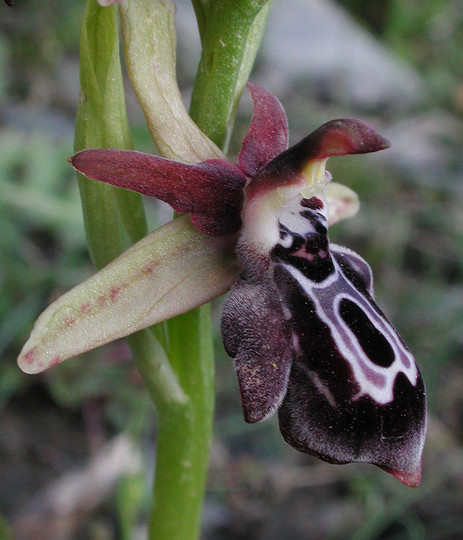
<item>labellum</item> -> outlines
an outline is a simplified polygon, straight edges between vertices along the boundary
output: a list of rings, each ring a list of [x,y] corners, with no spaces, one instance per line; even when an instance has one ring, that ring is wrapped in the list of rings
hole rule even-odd
[[[280,153],[266,163],[248,167],[254,175],[246,190],[247,198],[243,214],[243,227],[237,250],[240,268],[240,276],[228,295],[222,318],[222,336],[227,353],[234,358],[246,421],[255,422],[265,419],[278,410],[281,433],[288,443],[299,450],[333,463],[367,462],[376,464],[410,486],[418,486],[421,476],[421,457],[426,427],[426,408],[424,382],[409,349],[374,301],[372,272],[367,262],[353,251],[330,243],[328,236],[329,209],[324,189],[332,177],[324,169],[328,156],[374,151],[387,147],[388,143],[363,123],[353,120],[331,121],[290,149]],[[257,141],[264,139],[265,133],[260,133],[255,118],[251,130]],[[240,163],[250,160],[247,147]]]
[[[373,300],[372,275],[369,265],[352,250],[328,243],[326,205],[320,196],[307,198],[298,197],[283,206],[278,216],[279,239],[265,257],[257,254],[247,242],[239,242],[238,249],[241,272],[226,301],[222,319],[222,332],[226,350],[235,360],[245,418],[249,422],[261,421],[278,410],[281,433],[286,441],[300,451],[317,456],[331,463],[368,462],[377,464],[410,486],[418,485],[425,428],[425,393],[421,375],[408,348]]]

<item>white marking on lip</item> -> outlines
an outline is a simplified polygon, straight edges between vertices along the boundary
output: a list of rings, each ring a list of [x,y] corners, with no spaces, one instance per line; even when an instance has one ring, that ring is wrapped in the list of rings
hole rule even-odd
[[[317,315],[328,327],[340,353],[352,369],[354,377],[360,388],[359,393],[354,399],[364,395],[368,395],[379,404],[387,404],[394,399],[393,390],[395,379],[399,373],[403,373],[414,387],[417,383],[417,367],[412,355],[402,344],[399,336],[387,319],[381,315],[370,305],[368,300],[345,278],[334,258],[335,272],[323,282],[318,284],[310,280],[298,269],[286,263],[282,264],[302,288],[315,305]],[[390,367],[382,367],[375,364],[364,352],[357,338],[339,316],[339,302],[344,298],[353,302],[368,315],[371,322],[390,344],[394,352],[395,359]],[[377,383],[366,374],[370,371],[385,380],[384,384]]]

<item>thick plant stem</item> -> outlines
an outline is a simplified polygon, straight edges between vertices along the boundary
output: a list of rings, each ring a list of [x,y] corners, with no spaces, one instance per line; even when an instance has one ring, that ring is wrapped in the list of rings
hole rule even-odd
[[[212,431],[214,400],[214,370],[210,307],[206,305],[167,322],[169,341],[168,355],[173,369],[177,374],[182,388],[189,398],[189,403],[180,407],[158,405],[159,425],[153,509],[150,524],[150,539],[162,540],[179,539],[192,540],[198,537]],[[229,30],[229,43],[240,43],[230,53],[220,57],[212,72],[199,74],[192,103],[191,116],[203,132],[219,145],[225,145],[240,94],[252,66],[268,12],[269,2],[261,2],[265,9],[243,9],[247,3],[256,8],[255,2],[238,2],[238,9],[224,9],[224,2],[212,2],[218,9],[208,18],[202,43],[204,52],[212,54],[215,49],[222,46],[217,40],[223,25]],[[239,39],[243,27],[247,29],[246,39]],[[211,92],[211,88],[220,88],[220,92]]]
[[[158,414],[158,433],[156,453],[156,466],[153,503],[150,525],[150,539],[193,539],[198,537],[212,430],[212,421],[214,401],[214,369],[209,309],[198,309],[169,321],[169,357],[182,389],[187,397],[184,403],[170,401],[157,398],[156,403]]]

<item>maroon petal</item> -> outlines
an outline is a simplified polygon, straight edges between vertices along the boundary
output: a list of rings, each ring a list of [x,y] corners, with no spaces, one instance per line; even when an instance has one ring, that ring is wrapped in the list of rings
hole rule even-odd
[[[247,87],[250,91],[254,106],[254,111],[249,131],[243,142],[239,157],[239,164],[244,173],[251,177],[255,176],[260,169],[288,147],[288,125],[285,112],[280,102],[273,94],[257,84],[248,83]]]
[[[241,225],[240,213],[243,202],[243,190],[246,178],[237,166],[225,160],[209,160],[196,165],[184,164],[159,157],[134,151],[125,151],[110,149],[83,150],[69,159],[72,166],[87,177],[154,197],[169,203],[178,212],[192,214],[192,222],[203,232],[211,236],[226,235],[238,231]]]

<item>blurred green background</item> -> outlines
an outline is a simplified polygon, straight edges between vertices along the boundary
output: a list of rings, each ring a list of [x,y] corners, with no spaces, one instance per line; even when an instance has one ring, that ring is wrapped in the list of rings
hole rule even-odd
[[[203,539],[455,539],[463,537],[463,283],[463,163],[462,152],[463,94],[463,2],[459,0],[349,0],[343,1],[275,0],[272,15],[252,79],[276,93],[286,108],[294,142],[330,118],[352,115],[366,120],[391,139],[393,147],[380,155],[332,159],[328,165],[335,179],[358,191],[363,206],[357,217],[333,227],[332,239],[361,253],[374,268],[377,299],[413,350],[427,382],[430,416],[422,487],[412,491],[377,469],[366,465],[330,466],[295,451],[282,442],[275,419],[251,426],[244,424],[232,362],[224,354],[219,335],[220,299],[214,307],[217,350],[217,405],[215,437],[204,517]],[[91,274],[76,182],[66,159],[72,153],[74,117],[78,92],[78,39],[83,0],[17,1],[13,9],[0,5],[0,353],[0,538],[77,539],[143,538],[155,446],[155,415],[124,342],[112,344],[32,378],[21,373],[14,362],[38,315],[50,301]],[[190,4],[179,1],[179,79],[187,100],[200,50]],[[137,150],[155,151],[128,83],[127,100]],[[249,123],[251,110],[247,96],[238,114],[230,155],[236,154]],[[147,201],[152,229],[170,216],[164,207]],[[318,47],[328,55],[318,67],[309,54]],[[353,56],[346,61],[334,62],[337,50]],[[353,53],[348,52],[358,36],[360,41]]]

